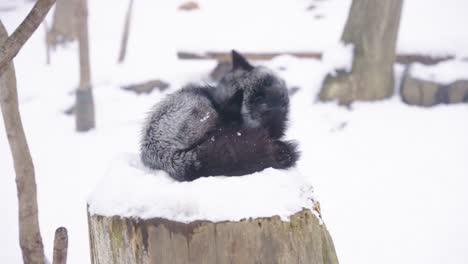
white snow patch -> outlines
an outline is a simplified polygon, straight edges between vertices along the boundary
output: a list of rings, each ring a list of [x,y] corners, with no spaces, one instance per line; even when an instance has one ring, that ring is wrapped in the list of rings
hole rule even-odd
[[[427,80],[442,84],[449,84],[455,81],[460,80],[468,80],[468,61],[451,60],[432,65],[425,65],[418,63],[413,64],[411,67],[410,72],[412,76],[423,80]]]
[[[354,46],[351,44],[344,44],[343,41],[329,47],[324,51],[323,56],[323,63],[326,68],[328,68],[330,73],[335,74],[337,70],[345,70],[346,72],[350,72],[352,67],[353,55]]]
[[[304,208],[312,208],[314,204],[313,189],[306,178],[295,170],[288,171],[271,169],[245,176],[237,177],[207,177],[198,179],[192,182],[180,182],[176,181],[162,171],[151,171],[143,167],[137,155],[133,154],[125,154],[115,159],[107,174],[100,182],[88,198],[89,209],[92,214],[108,216],[117,215],[127,217],[139,217],[144,219],[159,217],[186,223],[198,220],[221,221],[236,221],[246,218],[267,217],[278,215],[284,220],[288,220],[288,217]]]
[[[204,116],[201,120],[200,118],[200,122],[203,122],[209,119],[210,118],[210,114],[208,113],[207,112],[206,116]]]

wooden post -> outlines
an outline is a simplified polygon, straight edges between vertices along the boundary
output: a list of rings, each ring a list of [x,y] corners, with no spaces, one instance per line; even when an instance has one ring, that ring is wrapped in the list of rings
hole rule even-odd
[[[91,78],[88,31],[88,21],[87,0],[78,0],[77,16],[78,26],[79,57],[80,63],[80,81],[79,86],[76,92],[76,99],[75,110],[76,130],[80,132],[84,132],[94,128],[95,126],[95,121],[94,102],[92,93]]]
[[[52,264],[66,264],[67,260],[68,238],[67,230],[65,227],[61,227],[56,230],[55,234],[54,243],[53,256],[53,260]]]

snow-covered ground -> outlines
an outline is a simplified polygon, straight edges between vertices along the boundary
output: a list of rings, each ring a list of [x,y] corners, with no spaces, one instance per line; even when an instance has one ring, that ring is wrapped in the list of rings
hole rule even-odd
[[[305,1],[246,1],[208,0],[200,1],[201,10],[189,13],[175,11],[180,1],[136,1],[127,59],[124,65],[116,65],[124,14],[128,2],[123,0],[90,0],[92,74],[96,107],[97,129],[81,135],[74,132],[74,119],[62,113],[75,101],[72,92],[78,83],[78,57],[74,43],[53,53],[51,66],[45,66],[44,28],[40,27],[15,60],[22,117],[35,164],[38,189],[40,224],[47,255],[51,256],[54,230],[61,225],[69,229],[69,263],[90,263],[85,202],[101,176],[108,174],[109,166],[124,153],[136,153],[141,123],[150,107],[165,95],[189,81],[206,81],[206,73],[216,65],[214,61],[178,61],[174,53],[180,48],[195,50],[206,49],[215,50],[236,48],[242,51],[265,50],[300,50],[325,51],[335,45],[346,17],[349,0]],[[468,263],[468,105],[442,105],[430,109],[406,106],[396,97],[383,102],[354,104],[351,110],[318,102],[314,99],[329,65],[315,60],[301,60],[284,56],[264,63],[284,77],[289,85],[303,87],[292,99],[291,125],[287,137],[299,140],[302,153],[296,172],[309,177],[321,204],[323,218],[333,237],[340,263]],[[452,0],[407,0],[404,7],[398,46],[399,52],[430,54],[453,54],[460,57],[468,54],[468,35],[466,31],[468,2]],[[18,240],[16,191],[12,162],[4,130],[0,125],[0,263],[22,263]],[[140,96],[119,89],[119,85],[148,79],[161,78],[171,83],[171,90]],[[23,3],[13,11],[0,11],[0,18],[10,32],[17,26],[32,6]],[[451,67],[441,67],[441,74],[450,76]],[[398,78],[403,69],[398,64],[395,68]],[[303,11],[312,4],[317,6],[313,11]]]

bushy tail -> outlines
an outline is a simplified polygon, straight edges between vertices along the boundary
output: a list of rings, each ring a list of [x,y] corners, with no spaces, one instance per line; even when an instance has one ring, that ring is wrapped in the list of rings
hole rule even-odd
[[[170,176],[180,181],[191,181],[200,177],[209,176],[237,176],[249,174],[260,171],[266,168],[271,167],[279,169],[285,169],[294,166],[299,157],[299,153],[296,150],[297,146],[294,142],[282,141],[271,138],[267,130],[262,128],[240,128],[226,127],[217,130],[209,135],[200,142],[190,148],[182,150],[174,150],[170,144],[166,144],[147,141],[142,142],[140,155],[143,163],[146,167],[153,169],[165,170]]]
[[[193,180],[200,177],[221,175],[230,176],[237,176],[249,174],[260,171],[269,167],[284,169],[294,166],[299,157],[299,154],[296,149],[297,147],[295,143],[276,140],[271,138],[267,130],[260,128],[221,128],[214,132],[191,150],[195,152],[199,165],[196,170],[187,173],[185,180]]]

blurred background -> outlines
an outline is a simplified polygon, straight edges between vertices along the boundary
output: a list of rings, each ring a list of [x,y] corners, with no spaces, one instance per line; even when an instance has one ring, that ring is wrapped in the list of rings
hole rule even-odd
[[[139,133],[147,111],[163,97],[189,82],[216,83],[229,68],[228,54],[232,48],[242,52],[254,65],[266,65],[286,80],[291,96],[291,115],[287,138],[298,140],[302,154],[297,170],[311,178],[322,207],[322,216],[333,238],[340,263],[468,263],[468,69],[468,2],[459,0],[414,0],[379,2],[364,0],[236,0],[153,1],[147,0],[58,0],[56,5],[14,60],[21,113],[36,172],[40,225],[46,253],[50,257],[55,229],[65,225],[69,231],[69,263],[90,263],[85,199],[100,177],[105,174],[109,164],[118,153],[138,153]],[[5,130],[0,127],[0,262],[5,263],[22,263],[18,239],[17,204],[14,170]],[[23,0],[0,0],[0,20],[11,34],[32,8],[34,2]]]

